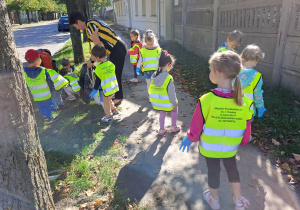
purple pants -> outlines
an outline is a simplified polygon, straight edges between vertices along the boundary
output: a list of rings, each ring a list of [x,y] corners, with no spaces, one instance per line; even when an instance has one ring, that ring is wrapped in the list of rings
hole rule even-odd
[[[177,117],[178,113],[178,107],[175,108],[171,111],[172,115],[171,113],[171,118],[172,126],[176,126]],[[160,129],[164,129],[165,120],[166,114],[168,112],[164,111],[160,111],[160,115],[159,119],[160,125]]]

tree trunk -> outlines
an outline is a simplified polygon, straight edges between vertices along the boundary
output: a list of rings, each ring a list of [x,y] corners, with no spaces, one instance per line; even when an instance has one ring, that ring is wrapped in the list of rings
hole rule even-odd
[[[24,210],[41,209],[53,209],[55,208],[52,196],[47,173],[47,167],[43,151],[40,143],[32,105],[25,82],[22,65],[17,53],[15,44],[8,17],[5,0],[0,0],[0,17],[2,21],[0,25],[0,58],[0,137],[1,141],[0,148],[0,209],[20,209]]]
[[[44,13],[42,11],[41,14],[41,18],[44,22],[45,21],[44,17]]]
[[[82,63],[84,60],[84,56],[82,44],[81,38],[81,34],[79,30],[72,26],[70,26],[70,32],[73,49],[74,59],[74,63],[77,64]],[[68,15],[70,15],[71,12],[74,11],[78,10],[78,6],[75,1],[71,0],[66,0],[66,3]],[[85,33],[85,32],[86,31],[82,32]]]
[[[20,11],[16,11],[17,15],[18,22],[21,26],[22,24],[22,22],[20,16]]]
[[[26,11],[28,22],[29,23],[31,23],[29,12],[28,8]]]
[[[88,0],[79,0],[79,8],[82,13],[83,13],[86,18],[86,19],[90,19],[91,18],[89,12],[89,7]],[[83,42],[87,42],[88,41],[86,33],[83,33]]]

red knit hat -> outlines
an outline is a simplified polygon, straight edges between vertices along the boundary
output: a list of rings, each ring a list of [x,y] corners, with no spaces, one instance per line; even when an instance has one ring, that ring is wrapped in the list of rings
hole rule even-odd
[[[39,52],[33,49],[29,49],[25,54],[25,58],[27,61],[28,62],[32,62],[38,58],[42,53],[43,52]]]

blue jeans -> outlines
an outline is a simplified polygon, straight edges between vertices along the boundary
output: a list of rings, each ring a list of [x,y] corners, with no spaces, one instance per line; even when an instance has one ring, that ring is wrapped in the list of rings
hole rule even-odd
[[[64,103],[61,96],[62,92],[63,89],[61,88],[62,89],[58,90],[51,91],[53,103],[53,109],[55,110],[59,108],[59,106],[64,104]]]
[[[40,113],[47,118],[52,118],[53,102],[51,97],[50,99],[43,101],[39,101],[37,102],[39,107]]]
[[[149,71],[145,71],[144,74],[145,79],[151,79],[152,76],[154,72],[157,72],[153,70]]]

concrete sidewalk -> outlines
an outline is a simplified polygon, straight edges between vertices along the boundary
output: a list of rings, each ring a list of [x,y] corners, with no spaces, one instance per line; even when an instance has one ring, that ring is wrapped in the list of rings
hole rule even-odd
[[[186,135],[194,109],[196,108],[196,100],[183,91],[177,84],[176,88],[179,105],[178,124],[182,126],[182,131],[178,133],[174,134],[167,133],[164,137],[159,137],[155,131],[159,127],[158,123],[159,111],[154,111],[148,100],[148,96],[145,83],[141,82],[132,86],[128,85],[124,88],[124,99],[120,107],[122,108],[121,115],[122,119],[117,129],[121,132],[123,136],[128,136],[128,144],[126,148],[129,162],[124,168],[122,168],[118,177],[118,188],[127,196],[134,200],[140,201],[142,206],[149,207],[155,209],[210,209],[202,198],[202,192],[208,188],[207,181],[207,166],[204,158],[200,156],[198,148],[198,143],[193,143],[189,153],[182,153],[179,149],[182,138]],[[237,154],[237,163],[241,179],[242,191],[242,195],[248,199],[251,204],[248,209],[258,210],[267,209],[278,210],[299,209],[299,198],[291,187],[287,184],[282,175],[263,154],[259,152],[249,144],[249,145],[240,148]],[[221,209],[234,209],[231,190],[224,167],[222,165],[221,178],[221,183],[219,195],[220,199]],[[123,80],[128,81],[133,77],[133,68],[129,61],[129,56],[127,55],[126,61],[123,73]],[[130,46],[129,36],[121,38]],[[169,115],[166,119],[166,127],[170,125],[171,120]],[[144,81],[144,77],[139,77],[139,81]],[[121,37],[121,33],[117,32]]]

